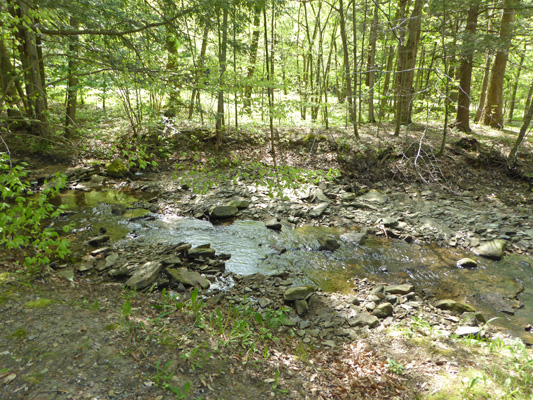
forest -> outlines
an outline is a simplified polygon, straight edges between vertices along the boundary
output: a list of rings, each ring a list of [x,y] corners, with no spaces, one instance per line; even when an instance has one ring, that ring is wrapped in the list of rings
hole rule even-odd
[[[533,216],[533,142],[530,134],[533,115],[533,4],[528,0],[3,0],[0,5],[0,305],[6,329],[0,335],[0,397],[10,398],[343,399],[533,399]]]

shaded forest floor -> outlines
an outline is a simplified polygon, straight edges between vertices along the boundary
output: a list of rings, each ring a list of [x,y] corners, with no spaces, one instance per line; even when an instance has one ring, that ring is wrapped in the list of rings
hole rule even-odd
[[[11,266],[4,259],[0,284],[0,306],[2,313],[0,388],[1,397],[13,399],[157,399],[180,398],[229,399],[264,399],[269,398],[320,399],[397,398],[402,399],[532,398],[530,352],[511,338],[492,332],[488,338],[442,338],[423,320],[411,320],[400,326],[366,332],[355,340],[333,349],[317,348],[302,341],[287,327],[279,323],[280,313],[273,310],[268,325],[261,325],[235,303],[219,303],[207,300],[201,304],[186,297],[179,306],[160,293],[128,294],[121,285],[92,278],[69,281],[52,274],[29,280],[13,275]],[[361,140],[357,141],[345,130],[279,129],[276,163],[303,169],[339,169],[342,182],[373,187],[377,182],[386,187],[400,188],[407,184],[445,187],[452,193],[471,191],[494,194],[509,206],[531,202],[532,143],[523,143],[518,163],[510,166],[505,157],[516,134],[475,127],[473,134],[450,133],[444,157],[435,157],[441,138],[440,129],[413,124],[398,138],[391,136],[392,126],[367,125],[360,130]],[[152,152],[159,165],[150,173],[171,169],[209,171],[232,168],[259,162],[270,166],[274,162],[266,132],[252,129],[229,130],[220,148],[215,149],[215,137],[211,131],[198,126],[165,124],[135,142],[129,136],[114,142],[102,136],[85,137],[74,158],[70,147],[41,151],[39,159],[20,150],[28,148],[26,136],[8,138],[15,160],[27,160],[35,170],[54,164],[78,164],[92,160],[111,160],[125,150],[130,156],[142,149],[149,159]]]

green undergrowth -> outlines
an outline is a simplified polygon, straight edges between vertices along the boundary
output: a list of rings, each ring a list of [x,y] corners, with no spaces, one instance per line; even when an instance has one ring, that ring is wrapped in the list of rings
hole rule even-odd
[[[340,171],[332,168],[326,171],[318,169],[314,170],[287,166],[274,167],[260,162],[251,162],[244,165],[237,160],[231,161],[227,158],[219,159],[209,158],[206,163],[197,163],[191,167],[187,166],[187,170],[181,171],[186,166],[175,164],[176,172],[174,176],[182,187],[188,187],[196,194],[205,194],[211,189],[224,182],[235,184],[242,182],[255,185],[257,188],[266,189],[269,196],[287,199],[290,192],[301,188],[306,185],[315,185],[323,181],[328,182],[332,181],[340,176]]]
[[[44,183],[40,191],[36,192],[32,191],[30,183],[26,179],[28,173],[25,162],[18,165],[13,165],[8,154],[0,152],[0,250],[20,254],[27,272],[34,274],[40,272],[41,268],[55,258],[63,259],[70,253],[68,240],[62,237],[50,222],[63,213],[64,206],[57,207],[53,205],[53,200],[66,185],[66,176],[57,173],[52,180]],[[67,232],[73,227],[67,224],[62,231]]]
[[[500,399],[533,399],[533,351],[529,349],[518,339],[503,339],[497,336],[476,335],[463,337],[448,334],[435,328],[432,324],[422,318],[413,317],[410,321],[392,326],[388,333],[393,336],[402,338],[413,347],[426,353],[430,358],[443,360],[445,366],[449,361],[459,364],[459,373],[450,373],[449,369],[431,377],[432,385],[438,388],[419,398],[431,400]]]
[[[179,357],[178,361],[157,360],[153,366],[155,372],[151,378],[156,384],[171,392],[179,399],[188,398],[192,382],[175,379],[178,368],[186,371],[199,372],[219,368],[217,365],[226,363],[230,357],[237,359],[243,364],[258,364],[271,358],[271,349],[280,343],[282,331],[291,338],[292,332],[285,327],[288,309],[266,309],[260,312],[253,309],[247,298],[230,300],[227,304],[210,307],[200,298],[198,290],[194,288],[188,301],[180,302],[163,290],[160,303],[153,306],[157,314],[154,318],[141,320],[132,318],[132,301],[137,294],[133,292],[126,292],[122,309],[121,326],[134,348],[146,344],[155,344],[171,348]],[[283,389],[276,384],[275,390],[282,393]],[[200,341],[198,335],[203,336]]]

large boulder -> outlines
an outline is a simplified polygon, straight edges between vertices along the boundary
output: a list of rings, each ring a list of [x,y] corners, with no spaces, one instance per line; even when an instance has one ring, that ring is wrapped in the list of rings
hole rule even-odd
[[[393,313],[393,307],[391,303],[382,303],[377,306],[372,313],[375,316],[382,319],[392,315]]]
[[[503,257],[504,253],[507,243],[505,240],[500,239],[496,239],[491,241],[483,243],[478,246],[473,248],[472,251],[476,255],[492,259],[499,260]]]
[[[159,262],[152,261],[144,264],[135,270],[132,276],[126,281],[125,285],[129,288],[136,290],[142,290],[148,287],[153,283],[154,283],[162,269],[163,265]]]

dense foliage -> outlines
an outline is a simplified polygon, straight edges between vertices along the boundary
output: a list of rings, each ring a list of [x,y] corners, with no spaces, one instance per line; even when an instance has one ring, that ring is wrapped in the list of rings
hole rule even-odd
[[[104,109],[109,102],[119,101],[134,135],[142,134],[150,124],[151,117],[165,110],[167,116],[213,123],[220,143],[228,126],[252,121],[270,125],[272,142],[276,138],[274,125],[306,120],[317,126],[350,125],[358,137],[358,126],[364,122],[396,121],[395,133],[413,121],[444,120],[443,144],[451,121],[459,129],[469,132],[471,120],[499,128],[520,117],[519,112],[528,109],[532,94],[530,45],[531,5],[529,0],[473,0],[397,1],[325,2],[208,0],[172,1],[85,0],[74,2],[59,0],[9,0],[0,7],[0,65],[2,89],[0,114],[5,123],[3,129],[28,129],[42,136],[58,134],[71,138],[83,133],[77,123],[77,109],[79,101],[89,101]]]

